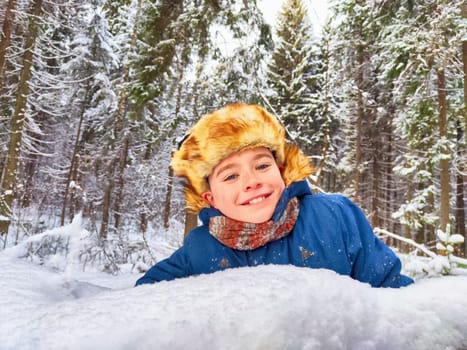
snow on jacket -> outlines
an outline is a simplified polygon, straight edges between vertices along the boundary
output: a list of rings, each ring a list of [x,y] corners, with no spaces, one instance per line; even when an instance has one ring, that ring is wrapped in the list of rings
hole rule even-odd
[[[375,236],[367,219],[359,207],[346,197],[335,194],[312,194],[306,180],[294,183],[285,189],[274,214],[273,218],[281,214],[290,198],[297,197],[300,202],[300,211],[293,230],[286,236],[254,250],[246,251],[232,249],[222,244],[208,232],[209,218],[222,213],[212,208],[205,208],[200,213],[200,218],[203,224],[190,232],[183,245],[168,258],[159,262],[151,268],[137,281],[136,285],[180,278],[194,275],[211,273],[228,268],[251,266],[266,264],[290,264],[300,267],[321,268],[333,270],[339,274],[346,275],[375,287],[399,287],[411,284],[413,280],[406,276],[400,274],[401,262],[390,248]]]

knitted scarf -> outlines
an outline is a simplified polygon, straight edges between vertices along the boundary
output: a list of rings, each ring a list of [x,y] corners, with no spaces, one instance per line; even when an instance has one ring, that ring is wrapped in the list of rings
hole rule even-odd
[[[286,236],[292,231],[299,213],[299,204],[297,198],[292,198],[288,203],[281,217],[276,221],[270,220],[266,222],[257,224],[238,221],[224,216],[215,216],[210,218],[209,225],[209,231],[215,238],[228,247],[239,250],[252,250],[265,245],[270,242]]]

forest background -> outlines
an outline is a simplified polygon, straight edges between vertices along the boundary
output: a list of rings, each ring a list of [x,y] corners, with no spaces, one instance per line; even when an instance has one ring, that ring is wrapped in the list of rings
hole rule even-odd
[[[147,240],[182,222],[190,228],[197,218],[185,212],[181,181],[175,178],[169,166],[170,156],[187,129],[206,113],[232,102],[258,103],[276,114],[287,128],[289,138],[299,144],[313,162],[317,172],[311,179],[315,191],[342,192],[362,206],[376,232],[391,246],[405,252],[415,249],[409,240],[442,253],[450,234],[466,237],[467,29],[466,1],[383,1],[344,0],[331,3],[329,19],[317,35],[303,0],[285,0],[274,25],[267,23],[257,1],[219,0],[1,0],[0,17],[3,33],[0,44],[0,249],[17,244],[25,238],[68,223],[80,212],[95,240],[87,255],[113,261],[106,268],[115,269],[119,262],[154,260]],[[456,244],[456,255],[467,256],[465,244]],[[60,249],[58,242],[49,242],[48,249]]]

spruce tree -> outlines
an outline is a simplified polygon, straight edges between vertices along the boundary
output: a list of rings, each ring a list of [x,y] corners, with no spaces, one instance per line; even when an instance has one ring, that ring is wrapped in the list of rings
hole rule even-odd
[[[456,149],[456,110],[462,109],[462,100],[457,88],[462,82],[462,72],[458,64],[458,48],[451,43],[460,43],[464,31],[461,21],[452,19],[460,18],[459,3],[444,1],[433,3],[416,3],[409,7],[400,7],[395,14],[394,19],[385,29],[382,42],[389,62],[385,77],[395,80],[394,95],[400,106],[397,122],[398,129],[410,150],[401,156],[397,170],[409,179],[406,202],[398,209],[397,217],[412,229],[417,240],[422,242],[434,241],[437,227],[444,231],[450,219],[450,203],[452,195],[450,183],[453,154],[451,150]]]
[[[288,131],[291,138],[297,141],[308,154],[312,151],[313,145],[310,141],[310,137],[317,130],[313,130],[313,119],[317,112],[313,105],[313,93],[316,93],[317,85],[315,78],[316,68],[313,63],[314,51],[313,53],[312,29],[305,4],[300,0],[286,0],[283,4],[277,19],[275,47],[268,65],[267,79],[268,91],[267,96],[273,110],[280,118]]]

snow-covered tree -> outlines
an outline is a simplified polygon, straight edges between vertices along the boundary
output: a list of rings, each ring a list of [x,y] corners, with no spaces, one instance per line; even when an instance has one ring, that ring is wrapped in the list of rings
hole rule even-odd
[[[308,142],[312,148],[310,154],[314,162],[316,170],[315,176],[317,184],[325,190],[334,192],[342,189],[336,182],[338,162],[341,157],[339,153],[343,143],[340,139],[339,132],[342,117],[339,113],[339,107],[340,97],[337,92],[339,84],[338,73],[334,68],[336,57],[332,54],[333,40],[333,35],[329,22],[322,28],[321,40],[318,43],[318,54],[312,58],[316,61],[316,72],[314,78],[317,87],[316,91],[312,94],[313,105],[313,119],[310,124],[313,131],[307,136]]]
[[[375,4],[362,0],[346,0],[337,3],[334,10],[336,45],[332,48],[336,67],[340,72],[339,83],[336,93],[341,96],[340,107],[340,113],[343,127],[340,131],[344,142],[344,153],[338,167],[340,181],[345,188],[343,190],[351,196],[367,210],[371,221],[374,226],[384,225],[390,215],[385,207],[391,192],[389,188],[388,179],[391,175],[392,149],[394,140],[391,126],[393,114],[384,83],[378,79],[382,63],[377,60],[381,55],[378,45],[378,34],[380,30],[380,24],[377,20]]]
[[[314,118],[317,114],[313,96],[317,89],[317,84],[315,75],[317,68],[313,59],[316,55],[313,49],[312,29],[304,2],[300,0],[286,0],[283,4],[280,12],[277,18],[276,37],[277,42],[268,65],[267,83],[268,87],[268,98],[273,110],[279,116],[293,139],[308,153],[312,151],[314,146],[312,136],[319,129],[319,125],[314,125]]]
[[[22,54],[21,69],[16,92],[16,99],[14,112],[11,117],[7,153],[0,183],[0,235],[7,235],[13,214],[13,205],[19,176],[18,171],[20,163],[22,146],[24,142],[28,115],[28,103],[29,87],[32,71],[34,55],[34,46],[39,33],[39,28],[42,12],[42,0],[37,0],[31,4],[29,15],[28,29],[25,36],[24,49]]]
[[[118,65],[107,24],[101,6],[83,2],[80,6],[76,6],[73,21],[75,26],[67,36],[68,42],[66,46],[68,59],[60,65],[59,72],[55,75],[55,79],[61,82],[60,90],[50,95],[46,101],[49,105],[60,101],[60,111],[66,111],[65,117],[68,122],[59,130],[64,133],[56,144],[57,148],[52,153],[62,155],[50,167],[56,170],[50,175],[54,177],[61,174],[58,187],[62,196],[61,222],[64,223],[67,216],[72,220],[75,210],[83,209],[85,193],[93,193],[86,200],[94,201],[101,196],[95,187],[96,183],[90,182],[86,185],[82,182],[87,173],[93,169],[92,165],[101,162],[105,163],[110,161],[105,149],[100,147],[109,143],[105,140],[114,138],[114,117],[116,109],[116,96],[111,83],[111,72]],[[80,190],[80,198],[75,198],[76,190]]]
[[[443,232],[450,220],[451,182],[450,170],[453,156],[452,150],[456,148],[456,116],[462,105],[462,97],[458,87],[462,80],[462,71],[458,64],[460,43],[466,29],[460,20],[460,2],[440,1],[399,7],[396,12],[392,24],[385,27],[382,42],[388,61],[384,77],[391,79],[396,78],[393,93],[399,104],[399,116],[396,121],[397,129],[410,149],[399,158],[397,171],[409,179],[406,200],[396,215],[406,224],[415,230],[419,241],[434,240],[437,225]]]

